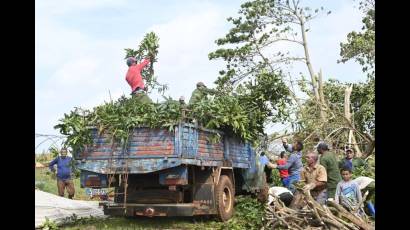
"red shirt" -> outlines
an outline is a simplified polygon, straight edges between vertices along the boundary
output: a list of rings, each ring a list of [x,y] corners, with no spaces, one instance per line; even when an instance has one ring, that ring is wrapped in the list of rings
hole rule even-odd
[[[279,170],[280,176],[281,178],[285,178],[289,176],[288,171],[289,170]],[[278,159],[277,162],[278,165],[285,165],[286,163],[286,159]]]
[[[132,92],[139,87],[139,88],[144,89],[145,87],[141,74],[142,69],[148,64],[150,63],[150,60],[148,59],[144,59],[144,61],[139,64],[137,64],[130,66],[127,72],[126,76],[126,80],[131,87],[132,91]]]

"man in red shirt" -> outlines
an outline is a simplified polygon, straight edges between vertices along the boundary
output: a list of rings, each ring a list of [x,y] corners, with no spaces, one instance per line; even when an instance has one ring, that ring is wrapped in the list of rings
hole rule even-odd
[[[144,67],[150,63],[150,61],[148,58],[143,60],[140,64],[136,64],[136,59],[133,57],[129,57],[127,60],[127,64],[129,68],[126,75],[126,80],[131,87],[132,91],[132,95],[135,91],[139,90],[144,90],[145,86],[141,75],[141,72]]]
[[[282,169],[284,170],[279,170],[280,175],[282,182],[285,187],[287,187],[287,179],[289,175],[288,172],[288,170]],[[277,160],[277,165],[285,165],[287,160],[286,155],[285,157],[285,153],[283,150],[280,155],[280,159]]]
[[[131,86],[131,91],[132,89],[131,95],[139,97],[141,97],[141,101],[152,102],[150,98],[144,93],[145,87],[141,74],[142,71],[144,67],[150,63],[150,60],[147,58],[145,59],[139,64],[136,63],[136,59],[133,57],[129,57],[127,60],[127,64],[129,68],[126,75],[126,79],[127,83]]]

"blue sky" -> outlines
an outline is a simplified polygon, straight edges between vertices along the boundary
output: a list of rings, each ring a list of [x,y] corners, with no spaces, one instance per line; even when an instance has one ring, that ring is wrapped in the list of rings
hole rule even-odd
[[[170,89],[165,94],[177,98],[184,96],[188,101],[196,82],[201,81],[212,87],[220,69],[225,65],[222,61],[209,61],[207,55],[216,48],[214,41],[226,34],[231,25],[225,19],[236,15],[242,1],[224,1],[210,0],[206,1],[184,0],[135,1],[119,0],[73,0],[67,1],[37,0],[35,10],[35,133],[59,134],[53,127],[63,115],[76,107],[91,108],[108,100],[110,93],[114,100],[124,94],[128,95],[130,90],[125,81],[126,66],[124,60],[124,48],[136,48],[146,32],[155,31],[160,37],[159,54],[155,69],[159,81],[168,84]],[[311,7],[322,6],[332,11],[331,15],[321,17],[312,22],[308,39],[310,43],[311,57],[316,72],[322,68],[325,79],[332,77],[342,81],[357,82],[365,79],[358,64],[352,61],[346,64],[337,64],[336,61],[339,57],[339,43],[345,41],[347,33],[361,28],[361,14],[353,0],[313,0],[306,1]],[[306,72],[306,66],[296,65],[289,71],[294,72]],[[47,142],[35,151],[50,147]],[[150,95],[154,100],[161,99],[158,95]],[[36,138],[36,145],[43,140]]]

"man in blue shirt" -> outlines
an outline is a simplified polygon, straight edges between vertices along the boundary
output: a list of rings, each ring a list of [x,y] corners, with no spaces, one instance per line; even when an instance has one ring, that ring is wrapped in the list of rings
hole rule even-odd
[[[66,148],[62,148],[60,154],[60,156],[57,156],[54,160],[50,162],[49,167],[50,170],[55,174],[55,170],[54,166],[56,163],[57,167],[57,182],[58,192],[59,196],[60,196],[64,197],[64,193],[65,187],[67,190],[69,199],[73,199],[75,191],[73,182],[71,178],[71,172],[72,158],[67,156],[67,150]]]
[[[271,168],[276,168],[280,170],[284,169],[288,169],[289,177],[286,178],[285,184],[286,184],[288,189],[294,193],[296,192],[296,187],[295,189],[294,183],[298,182],[300,179],[300,175],[303,167],[302,160],[302,154],[303,144],[301,141],[297,141],[292,145],[287,143],[287,139],[283,138],[282,140],[284,148],[291,153],[290,157],[288,159],[286,165],[269,164],[270,169]]]
[[[339,168],[347,168],[353,171],[354,172],[356,167],[366,166],[366,164],[364,160],[360,158],[355,157],[355,155],[354,150],[349,148],[349,149],[346,150],[346,157],[339,162]]]

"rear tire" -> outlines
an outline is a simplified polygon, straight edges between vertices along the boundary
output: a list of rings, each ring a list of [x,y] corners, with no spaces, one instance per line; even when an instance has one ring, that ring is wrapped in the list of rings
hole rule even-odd
[[[227,176],[225,175],[221,175],[219,181],[218,185],[216,187],[215,191],[216,205],[218,213],[218,218],[222,221],[224,222],[229,220],[233,215],[234,211],[234,199],[235,193],[231,179]]]

